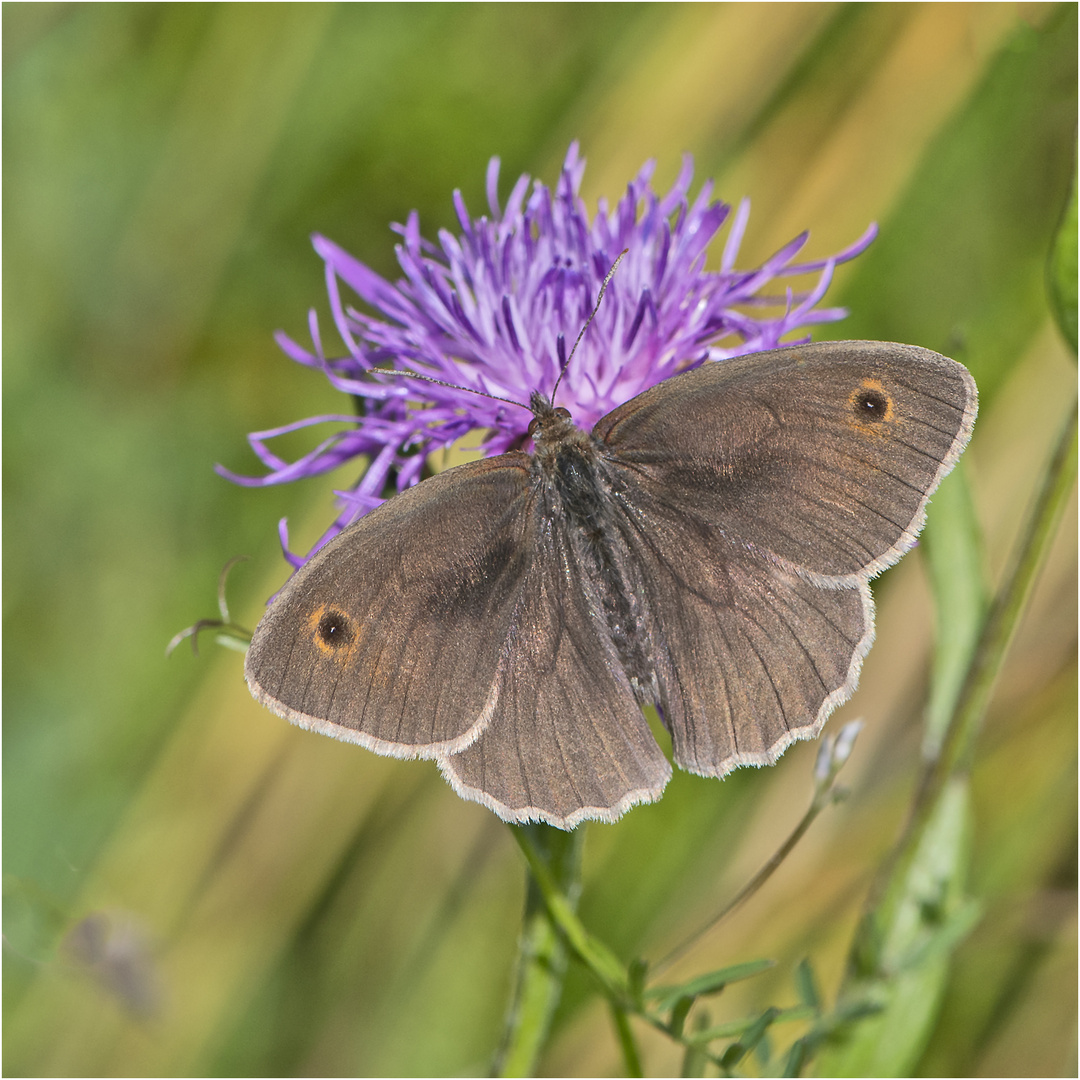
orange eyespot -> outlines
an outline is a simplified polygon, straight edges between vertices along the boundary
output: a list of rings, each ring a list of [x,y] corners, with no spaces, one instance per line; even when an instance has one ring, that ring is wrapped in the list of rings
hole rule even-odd
[[[856,424],[865,428],[875,427],[895,420],[895,412],[892,398],[880,381],[874,378],[865,378],[849,397],[848,404]]]
[[[310,639],[321,652],[329,656],[344,656],[350,651],[357,638],[355,622],[344,612],[337,608],[323,604],[307,615],[306,626]]]

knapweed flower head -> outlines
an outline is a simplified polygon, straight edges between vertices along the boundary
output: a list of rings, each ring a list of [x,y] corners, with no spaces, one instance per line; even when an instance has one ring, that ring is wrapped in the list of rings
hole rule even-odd
[[[527,404],[534,390],[549,396],[558,381],[557,399],[586,430],[610,410],[675,373],[738,355],[806,341],[809,334],[781,340],[806,327],[843,318],[843,308],[819,307],[836,265],[862,253],[877,232],[873,225],[854,244],[829,259],[796,262],[810,234],[800,234],[754,270],[737,269],[738,252],[750,213],[747,199],[737,209],[713,199],[711,181],[690,201],[692,162],[688,156],[670,192],[659,196],[650,185],[654,162],[646,163],[613,209],[602,199],[592,221],[579,194],[585,163],[572,143],[554,189],[521,175],[503,206],[498,196],[499,158],[492,158],[487,171],[488,215],[472,219],[458,190],[453,199],[461,234],[440,230],[437,245],[423,237],[415,210],[401,227],[396,253],[404,276],[392,284],[323,236],[314,236],[314,247],[324,261],[331,311],[347,355],[327,357],[314,310],[309,317],[311,348],[305,348],[279,332],[277,342],[290,358],[320,372],[356,404],[356,413],[318,415],[248,437],[268,473],[260,478],[242,477],[220,467],[219,472],[246,486],[275,484],[324,473],[358,457],[368,465],[352,490],[337,492],[343,506],[337,519],[306,558],[289,553],[284,521],[280,531],[287,558],[296,567],[346,526],[380,503],[391,481],[399,491],[419,481],[427,456],[477,429],[485,430],[484,453],[496,455],[524,444],[532,414],[496,398]],[[285,461],[268,448],[270,438],[331,421],[346,424],[294,463]],[[568,367],[568,352],[593,311],[601,285],[620,253],[624,257]],[[707,249],[725,224],[729,225],[718,270],[706,270]],[[783,282],[815,272],[818,280],[808,292],[795,292]],[[379,367],[411,371],[442,383],[380,373]],[[363,311],[346,298],[342,285],[367,306]]]

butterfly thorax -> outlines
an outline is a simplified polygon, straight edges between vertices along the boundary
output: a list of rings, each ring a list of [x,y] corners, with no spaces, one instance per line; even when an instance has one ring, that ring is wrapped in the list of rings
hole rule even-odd
[[[530,403],[535,415],[528,431],[534,443],[533,474],[552,521],[566,522],[570,554],[593,587],[620,663],[642,705],[656,702],[656,680],[644,627],[646,621],[641,591],[630,582],[627,547],[617,521],[611,485],[604,469],[601,448],[594,436],[575,425],[567,409],[554,409],[546,399],[535,393]]]

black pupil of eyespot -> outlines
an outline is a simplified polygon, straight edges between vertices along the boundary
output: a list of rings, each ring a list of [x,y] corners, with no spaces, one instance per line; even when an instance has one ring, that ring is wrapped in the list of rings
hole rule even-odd
[[[323,615],[318,624],[317,633],[324,643],[334,646],[338,646],[346,644],[352,639],[352,633],[348,619],[343,613],[336,611],[330,611]]]
[[[878,391],[863,391],[856,400],[857,408],[866,415],[867,419],[879,420],[884,418],[888,407],[888,399]]]

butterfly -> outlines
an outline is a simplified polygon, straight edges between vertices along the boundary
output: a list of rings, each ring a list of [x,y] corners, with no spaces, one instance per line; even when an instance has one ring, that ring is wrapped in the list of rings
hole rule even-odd
[[[901,344],[853,341],[798,345],[702,365],[656,385],[608,413],[587,433],[540,392],[530,398],[532,453],[511,452],[449,469],[399,494],[341,532],[294,575],[271,604],[254,633],[244,672],[255,699],[292,722],[388,756],[433,758],[455,791],[511,822],[543,821],[568,830],[587,818],[612,822],[633,805],[658,799],[673,772],[641,709],[654,705],[670,737],[674,762],[694,774],[721,777],[737,766],[772,764],[793,741],[817,736],[831,711],[852,694],[875,631],[870,581],[914,545],[930,496],[969,442],[977,410],[976,384],[963,365],[925,349]]]

